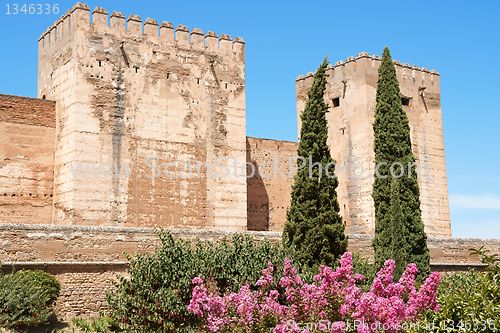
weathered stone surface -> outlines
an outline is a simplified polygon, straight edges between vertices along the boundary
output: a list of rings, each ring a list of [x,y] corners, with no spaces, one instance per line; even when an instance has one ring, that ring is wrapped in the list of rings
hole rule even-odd
[[[372,125],[374,117],[376,89],[380,57],[372,57],[363,52],[356,58],[348,57],[344,66],[339,66],[340,62],[333,68],[327,68],[328,79],[325,100],[330,106],[327,116],[329,127],[328,143],[333,157],[337,162],[337,174],[339,178],[339,186],[337,190],[342,215],[346,223],[346,232],[350,234],[374,234],[374,202],[371,196],[374,177],[374,151],[373,147],[374,137]],[[408,116],[414,155],[420,166],[421,176],[419,180],[422,217],[425,225],[425,230],[429,236],[451,237],[451,232],[441,110],[439,76],[420,69],[416,66],[410,67],[406,62],[403,66],[395,66],[402,96],[407,98],[409,105],[403,107]],[[299,134],[301,125],[300,114],[304,109],[307,98],[307,90],[312,83],[314,77],[306,75],[305,79],[296,81],[297,115]],[[393,61],[397,65],[401,63]]]
[[[0,94],[0,223],[52,223],[52,215],[55,139],[55,102],[41,99],[30,98]]]
[[[247,202],[248,230],[282,231],[286,220],[286,213],[290,205],[290,196],[295,170],[289,170],[290,163],[296,168],[296,159],[298,143],[294,142],[263,139],[247,137],[247,162],[254,166],[247,165],[247,176],[254,175],[247,180]],[[261,174],[258,169],[261,165]]]
[[[0,262],[30,262],[34,263],[49,262],[69,263],[74,262],[86,263],[101,262],[117,263],[127,261],[122,252],[131,254],[148,251],[153,251],[158,243],[158,239],[155,228],[138,228],[98,226],[53,225],[1,224],[0,225]],[[168,229],[174,236],[186,239],[197,239],[215,241],[225,236],[231,236],[234,232],[219,230],[175,229]],[[241,233],[254,236],[258,241],[264,238],[274,241],[281,241],[281,233],[277,232],[241,231]]]
[[[125,30],[123,14],[112,12],[111,28],[107,23],[107,11],[98,7],[94,13],[100,22],[90,22],[90,13],[86,6],[77,6],[71,13],[55,24],[39,39],[39,68],[38,95],[57,101],[56,151],[55,158],[54,224],[145,226],[150,227],[161,225],[167,227],[245,230],[247,225],[246,206],[246,178],[233,176],[218,178],[209,175],[202,169],[198,176],[195,168],[191,178],[181,178],[178,173],[185,168],[182,163],[209,163],[213,175],[217,167],[214,163],[217,157],[227,158],[230,164],[234,159],[243,166],[246,161],[245,118],[245,64],[243,39],[233,44],[229,35],[221,34],[220,48],[204,46],[203,31],[195,28],[189,42],[189,28],[179,24],[174,36],[171,25],[163,23],[158,37],[157,21],[148,18],[142,31],[141,19],[136,15],[130,15]],[[107,179],[103,173],[96,178],[92,171],[84,180],[81,172],[75,179],[71,170],[72,164],[75,170],[80,161],[85,169],[89,163],[106,166],[134,166],[130,177],[116,177],[114,170]],[[165,175],[164,168],[167,163],[176,163],[167,171],[178,176],[171,178]],[[152,179],[160,170],[162,176]]]
[[[4,264],[3,268],[5,273],[10,273],[12,265],[17,269],[40,269],[55,275],[62,285],[61,294],[56,304],[58,318],[71,318],[77,316],[98,316],[98,310],[105,310],[107,306],[105,292],[113,289],[112,281],[116,280],[116,274],[127,277],[126,269],[128,264],[123,252],[131,255],[148,251],[153,253],[155,246],[160,243],[154,228],[104,227],[86,226],[44,225],[10,224],[0,224],[0,261]],[[191,230],[171,229],[172,235],[185,239],[196,239],[216,241],[226,236],[231,237],[232,232],[220,230]],[[242,233],[253,235],[257,241],[267,238],[272,241],[279,241],[282,233],[274,232],[251,232],[245,231]]]
[[[0,95],[0,122],[24,125],[40,126],[48,128],[55,128],[55,101],[46,100],[45,97],[41,99],[1,94]]]

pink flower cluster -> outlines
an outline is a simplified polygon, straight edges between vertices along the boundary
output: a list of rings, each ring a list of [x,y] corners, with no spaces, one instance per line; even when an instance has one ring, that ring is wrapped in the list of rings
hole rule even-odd
[[[436,300],[437,287],[440,281],[439,274],[434,271],[417,291],[415,287],[416,265],[410,263],[398,283],[392,281],[395,264],[393,260],[386,261],[384,268],[379,271],[369,292],[362,292],[355,282],[364,279],[363,275],[353,274],[352,254],[346,251],[340,261],[340,267],[334,270],[323,265],[311,284],[303,283],[289,259],[285,259],[284,276],[276,286],[273,277],[274,266],[270,263],[262,272],[262,277],[256,282],[257,290],[252,291],[249,285],[243,286],[238,293],[232,293],[222,296],[217,293],[209,292],[199,276],[192,281],[195,286],[188,310],[201,318],[206,329],[212,332],[268,332],[271,327],[274,333],[308,333],[316,331],[341,332],[378,332],[382,328],[387,332],[395,332],[401,328],[401,323],[416,320],[419,314],[431,310],[438,311],[439,307]],[[277,285],[282,290],[282,294],[276,289]],[[311,323],[323,323],[318,326]]]

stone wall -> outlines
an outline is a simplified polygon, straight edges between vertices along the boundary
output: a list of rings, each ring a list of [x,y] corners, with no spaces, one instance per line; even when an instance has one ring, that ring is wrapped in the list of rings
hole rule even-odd
[[[124,252],[131,255],[148,251],[152,252],[159,241],[154,228],[147,228],[99,227],[86,226],[40,225],[13,224],[0,224],[0,260],[3,264],[4,273],[9,273],[13,264],[16,269],[40,269],[55,275],[62,285],[62,290],[56,305],[58,311],[56,316],[68,318],[78,316],[97,316],[99,310],[106,310],[106,301],[105,292],[112,289],[112,282],[117,279],[116,275],[127,277],[126,271],[127,263]],[[231,236],[232,232],[213,230],[189,230],[171,229],[172,235],[185,239],[196,239],[215,241],[225,236]],[[272,241],[279,241],[282,233],[272,232],[242,232],[254,236],[257,241],[267,238]]]
[[[378,70],[381,57],[363,52],[356,57],[350,57],[333,65],[329,64],[326,72],[328,76],[325,100],[331,107],[326,115],[329,127],[328,142],[332,156],[337,162],[337,174],[339,178],[339,186],[337,190],[342,215],[346,223],[346,232],[352,234],[374,234],[375,213],[373,201],[371,196],[374,178],[374,138],[373,127]],[[440,97],[440,77],[437,71],[401,63],[394,60],[402,97],[408,103],[402,107],[408,115],[413,152],[417,163],[421,166],[419,181],[422,217],[427,235],[438,237],[451,237],[451,232],[441,110]],[[313,73],[309,72],[306,76],[300,75],[296,81],[297,116],[299,132],[301,127],[300,114],[304,109],[307,98],[307,91],[313,81]]]
[[[273,140],[247,137],[247,162],[254,166],[247,166],[247,176],[254,175],[247,180],[247,200],[248,230],[275,231],[282,231],[286,220],[286,212],[290,205],[290,199],[291,188],[296,170],[290,170],[290,163],[296,168],[296,163],[293,157],[297,155],[297,151],[298,143],[294,142]],[[261,165],[261,174],[258,169]]]
[[[429,249],[431,260],[431,269],[438,271],[459,271],[466,270],[470,267],[483,267],[479,260],[477,255],[470,255],[470,248],[478,249],[482,246],[489,251],[489,255],[500,254],[500,239],[455,238],[447,237],[428,237],[427,244]],[[373,260],[373,249],[371,245],[373,235],[356,235],[350,234],[349,239],[348,250],[354,252],[358,252],[364,257]]]
[[[53,179],[54,175],[55,109],[55,102],[47,100],[7,95],[0,94],[0,223],[27,223],[48,224],[52,223]]]
[[[158,239],[154,228],[134,228],[112,227],[45,225],[11,224],[0,224],[0,261],[4,264],[3,268],[6,273],[10,272],[12,265],[18,269],[41,269],[55,275],[61,283],[63,288],[57,303],[58,317],[97,316],[99,309],[103,310],[106,306],[105,290],[112,290],[112,281],[117,279],[116,275],[127,277],[126,270],[127,262],[123,252],[130,254],[153,251]],[[468,248],[478,248],[483,245],[493,253],[500,253],[500,240],[440,238],[429,237],[428,242],[432,261],[431,269],[438,271],[462,271],[472,267],[482,267],[476,257],[469,256]],[[175,237],[216,241],[225,236],[231,236],[233,232],[216,230],[170,229]],[[372,235],[349,235],[349,251],[358,252],[365,258],[374,258],[371,246]],[[266,238],[272,241],[281,241],[281,232],[274,232],[245,231],[244,234],[251,235],[258,241]]]

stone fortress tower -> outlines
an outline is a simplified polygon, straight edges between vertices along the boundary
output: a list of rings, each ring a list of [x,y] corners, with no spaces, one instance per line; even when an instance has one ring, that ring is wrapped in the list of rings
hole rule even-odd
[[[130,15],[127,20],[121,12],[112,12],[110,17],[104,8],[96,7],[91,16],[87,4],[77,3],[41,35],[39,42],[38,98],[56,101],[53,218],[53,224],[152,227],[160,225],[176,228],[198,228],[230,230],[247,230],[247,183],[245,177],[218,178],[208,175],[207,165],[201,165],[199,178],[165,177],[164,166],[169,162],[168,173],[175,175],[186,167],[179,163],[208,163],[214,169],[213,161],[218,157],[246,162],[245,83],[245,44],[242,38],[202,31],[196,28],[190,30],[181,24],[176,29],[168,22],[159,23],[148,17],[143,24],[140,16]],[[130,177],[116,177],[116,170],[108,177],[94,177],[91,169],[85,179],[80,172],[77,178],[72,175],[79,162],[86,168],[88,162],[108,167],[112,163],[134,167]]]
[[[346,234],[374,234],[375,211],[371,195],[374,178],[374,137],[373,128],[378,70],[381,60],[379,56],[362,52],[355,57],[348,57],[345,62],[339,61],[334,65],[330,64],[326,71],[328,75],[325,100],[330,106],[327,119],[329,125],[328,142],[333,158],[337,161],[337,174],[339,178],[338,197],[342,215],[346,224]],[[426,233],[430,236],[439,237],[451,237],[451,232],[442,122],[439,75],[437,71],[394,61],[400,86],[403,109],[408,114],[413,150],[416,160],[420,167],[419,185],[422,215]],[[300,114],[304,109],[307,98],[307,91],[313,81],[313,73],[309,72],[305,77],[301,75],[296,80],[297,115],[299,134],[301,126]]]

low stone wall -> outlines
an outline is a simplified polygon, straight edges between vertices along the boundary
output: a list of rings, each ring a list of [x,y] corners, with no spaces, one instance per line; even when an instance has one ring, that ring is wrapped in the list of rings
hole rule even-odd
[[[130,254],[153,251],[159,240],[154,228],[133,228],[15,224],[0,224],[0,258],[5,273],[9,273],[12,269],[40,269],[55,275],[61,283],[63,288],[56,305],[58,310],[57,314],[59,318],[69,318],[79,316],[97,316],[99,310],[106,309],[105,290],[112,290],[112,281],[117,280],[117,275],[127,277],[126,269],[128,264],[123,252]],[[500,253],[500,240],[491,239],[434,238],[428,238],[428,244],[431,255],[431,268],[435,271],[449,272],[466,270],[470,267],[481,267],[477,257],[469,255],[469,248],[478,248],[484,245],[492,253]],[[231,238],[232,231],[169,229],[175,237],[216,241],[226,236]],[[358,252],[364,257],[373,258],[371,243],[373,236],[365,235],[349,235],[349,251]],[[257,242],[266,238],[272,241],[281,241],[281,232],[246,231],[241,233],[254,236]]]
[[[0,260],[3,264],[3,273],[10,273],[13,266],[16,270],[23,269],[39,269],[55,275],[62,285],[62,290],[56,304],[58,318],[70,318],[79,316],[92,317],[97,316],[99,310],[106,310],[106,290],[113,290],[112,282],[117,280],[117,275],[127,277],[126,270],[128,263],[124,252],[131,255],[154,250],[159,241],[155,228],[132,228],[52,225],[0,224]],[[196,239],[216,241],[226,236],[231,237],[232,232],[212,230],[168,229],[174,236],[186,239]],[[271,241],[279,241],[282,233],[274,232],[241,232],[254,236],[257,241],[267,238]]]
[[[486,249],[490,251],[489,254],[500,254],[500,239],[455,238],[442,237],[428,237],[427,244],[429,249],[431,260],[431,267],[432,271],[447,272],[467,271],[470,268],[474,267],[479,269],[486,266],[480,262],[477,255],[470,255],[471,251],[468,249],[479,249],[482,245]],[[357,252],[363,257],[373,260],[374,254],[371,244],[373,237],[372,235],[349,235],[348,251]]]
[[[0,224],[0,261],[5,262],[114,262],[127,261],[122,252],[130,254],[153,251],[159,240],[155,228],[138,228],[90,226],[44,225],[12,224]],[[215,241],[226,236],[230,237],[235,232],[214,230],[190,229],[168,229],[174,236],[186,239],[197,239]],[[281,232],[242,231],[240,233],[254,236],[257,241],[267,238],[271,241],[281,241]]]
[[[129,262],[24,262],[12,262],[8,263],[4,263],[3,269],[4,273],[11,273],[13,267],[17,270],[23,269],[42,270],[56,276],[62,287],[60,294],[55,305],[57,311],[56,316],[60,319],[72,318],[81,316],[86,317],[94,317],[98,316],[99,310],[107,310],[106,295],[106,291],[113,291],[113,281],[117,281],[119,276],[128,277],[126,270]]]

